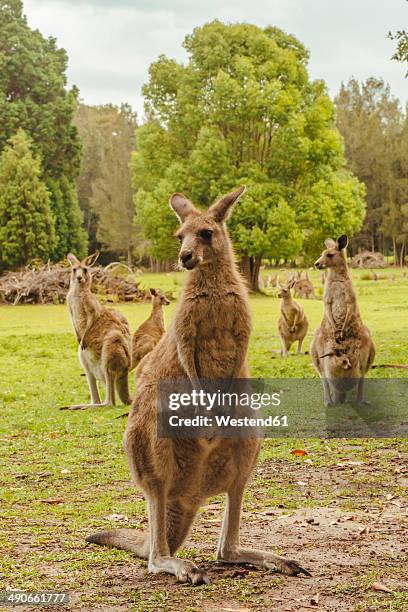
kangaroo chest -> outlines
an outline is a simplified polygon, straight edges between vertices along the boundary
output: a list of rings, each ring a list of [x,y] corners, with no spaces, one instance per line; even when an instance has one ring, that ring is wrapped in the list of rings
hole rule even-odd
[[[235,293],[210,296],[204,295],[189,302],[189,307],[182,310],[178,322],[178,328],[191,330],[191,340],[197,372],[199,376],[210,378],[225,378],[231,375],[234,370],[238,350],[238,338],[243,332],[249,336],[249,316],[244,301]]]
[[[230,376],[234,368],[237,352],[237,338],[243,330],[246,334],[249,324],[249,315],[246,310],[245,304],[241,304],[237,294],[228,294],[216,299],[204,298],[197,305],[189,314],[194,322],[195,336],[194,340],[195,348],[195,360],[198,374],[203,377],[224,378]]]
[[[293,325],[295,318],[298,313],[298,311],[295,307],[289,306],[283,306],[281,309],[281,314],[284,319],[289,325]]]
[[[336,324],[340,324],[345,320],[348,308],[353,301],[353,296],[350,291],[347,283],[343,281],[333,281],[325,292],[325,305],[331,309],[332,316]]]
[[[222,341],[228,343],[232,339],[237,328],[236,318],[237,316],[237,306],[235,296],[227,296],[220,300],[205,300],[200,306],[196,313],[196,319],[197,339],[211,347],[223,348],[219,346]]]
[[[68,302],[70,315],[73,326],[77,334],[81,337],[85,331],[87,324],[87,313],[85,308],[83,304],[73,296],[68,294]]]

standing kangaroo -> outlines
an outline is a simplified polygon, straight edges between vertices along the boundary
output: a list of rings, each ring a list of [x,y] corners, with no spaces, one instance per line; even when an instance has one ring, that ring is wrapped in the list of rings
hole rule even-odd
[[[115,405],[115,386],[121,401],[125,404],[131,404],[128,383],[128,374],[131,364],[131,339],[129,327],[126,318],[120,313],[103,307],[91,291],[91,285],[92,281],[90,268],[95,263],[99,252],[87,257],[81,262],[71,253],[66,256],[71,266],[70,286],[67,296],[67,301],[72,322],[79,345],[78,350],[79,359],[87,377],[92,403],[69,406],[71,410],[104,406]],[[106,388],[106,396],[105,401],[101,402],[97,384],[97,380],[104,381]]]
[[[148,561],[148,572],[164,572],[175,575],[179,581],[197,584],[208,582],[208,576],[191,561],[174,556],[186,538],[195,516],[208,497],[227,492],[227,503],[216,558],[225,563],[249,563],[279,570],[289,575],[308,574],[297,563],[267,551],[241,547],[239,539],[241,509],[245,487],[256,462],[260,448],[260,440],[255,438],[236,439],[216,437],[204,439],[159,438],[157,434],[157,383],[163,379],[189,379],[196,388],[200,379],[228,379],[248,376],[246,357],[251,327],[247,290],[237,270],[229,237],[224,221],[245,188],[241,188],[223,197],[205,212],[201,212],[182,194],[174,193],[169,202],[182,224],[177,234],[181,243],[180,262],[189,273],[171,328],[143,361],[143,367],[124,438],[124,442],[133,477],[146,496],[149,514],[149,533],[141,533],[136,530],[123,529],[101,532],[86,538],[90,542],[129,550]]]
[[[152,311],[148,319],[141,324],[134,334],[132,340],[132,368],[136,367],[145,355],[151,352],[165,332],[163,307],[171,302],[162,294],[160,290],[151,288],[150,293],[152,297]]]
[[[348,237],[343,235],[335,242],[330,239],[325,241],[326,248],[314,265],[320,270],[328,269],[324,292],[324,315],[321,325],[317,328],[311,350],[312,360],[322,380],[324,389],[324,399],[326,406],[346,402],[346,393],[358,383],[357,404],[364,405],[363,394],[364,377],[374,361],[375,353],[375,347],[369,330],[362,322],[346,259],[346,250],[348,243]]]
[[[297,354],[301,354],[302,344],[307,333],[308,329],[308,320],[305,314],[303,307],[292,298],[291,291],[296,282],[294,278],[282,285],[278,282],[278,286],[279,290],[278,297],[282,299],[281,306],[281,316],[278,322],[278,330],[282,345],[281,355],[286,357],[293,343],[298,340]]]

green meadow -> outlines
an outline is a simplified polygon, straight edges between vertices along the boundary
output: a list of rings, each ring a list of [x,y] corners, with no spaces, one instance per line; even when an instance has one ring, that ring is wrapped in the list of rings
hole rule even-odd
[[[126,552],[85,544],[85,536],[95,530],[118,526],[146,529],[147,520],[143,496],[132,486],[121,443],[125,423],[123,407],[74,412],[60,411],[59,406],[88,401],[88,388],[77,358],[77,348],[65,305],[0,307],[0,435],[1,471],[0,589],[59,590],[70,591],[74,610],[167,610],[274,609],[271,602],[299,599],[298,610],[318,591],[323,610],[406,610],[408,606],[406,562],[408,447],[407,439],[288,439],[264,441],[260,464],[246,495],[243,537],[296,558],[314,574],[311,579],[286,578],[265,569],[216,567],[214,556],[223,502],[221,498],[208,501],[182,553],[208,569],[212,584],[194,589],[178,585],[171,576],[148,576],[145,563]],[[398,269],[377,270],[378,280],[371,280],[371,271],[353,271],[362,317],[372,332],[377,349],[376,364],[408,363],[408,278]],[[263,295],[252,296],[253,330],[249,352],[252,377],[316,378],[309,355],[280,358],[277,325],[280,304],[272,287]],[[312,272],[319,300],[301,300],[311,323],[305,347],[307,351],[323,311],[321,276]],[[140,284],[165,289],[177,297],[184,278],[183,273],[141,275]],[[150,304],[116,304],[134,329],[149,315]],[[372,370],[370,377],[405,377],[408,371]],[[373,582],[387,583],[390,593],[372,589]],[[169,324],[175,305],[175,300],[164,311]]]

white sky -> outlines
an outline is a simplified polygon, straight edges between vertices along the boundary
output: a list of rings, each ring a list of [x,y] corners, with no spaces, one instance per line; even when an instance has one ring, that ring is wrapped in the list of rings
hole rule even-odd
[[[370,76],[382,77],[390,84],[392,92],[405,104],[408,100],[408,80],[404,78],[406,66],[390,60],[396,43],[387,39],[388,32],[408,27],[408,2],[404,0],[196,0],[192,2],[178,0],[25,0],[24,5],[30,26],[38,28],[44,35],[56,37],[60,46],[67,50],[69,57],[69,83],[79,86],[81,98],[89,104],[130,102],[141,118],[143,111],[141,87],[146,81],[149,64],[162,54],[181,60],[186,58],[182,44],[185,35],[198,25],[216,18],[226,22],[250,22],[262,26],[272,24],[296,35],[311,52],[310,73],[313,78],[322,78],[327,82],[331,96],[336,94],[342,81],[347,81],[352,75],[361,81]]]

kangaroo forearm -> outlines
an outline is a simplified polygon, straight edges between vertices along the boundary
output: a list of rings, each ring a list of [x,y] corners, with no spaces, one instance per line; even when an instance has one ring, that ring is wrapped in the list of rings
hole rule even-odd
[[[336,330],[336,324],[333,317],[331,306],[330,302],[329,304],[326,305],[326,311],[327,317],[332,328],[335,333]]]
[[[231,378],[238,378],[241,372],[242,366],[245,360],[247,352],[248,347],[249,339],[248,337],[243,337],[237,342],[236,351],[235,361],[233,370]]]
[[[181,344],[178,344],[178,354],[180,362],[186,374],[192,383],[196,384],[198,381],[198,376],[194,357],[195,353],[190,342],[190,343],[185,345]]]
[[[350,317],[351,313],[351,309],[350,305],[347,305],[346,315],[343,323],[341,331],[342,335],[343,335],[346,328],[349,322]]]
[[[83,334],[81,340],[80,338],[80,343],[83,349],[84,348],[86,347],[86,343],[89,332],[93,324],[93,319],[92,321],[88,323]]]

